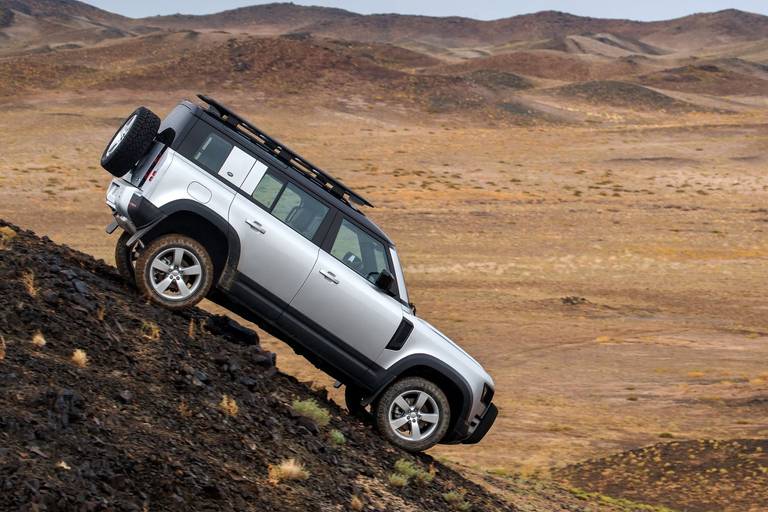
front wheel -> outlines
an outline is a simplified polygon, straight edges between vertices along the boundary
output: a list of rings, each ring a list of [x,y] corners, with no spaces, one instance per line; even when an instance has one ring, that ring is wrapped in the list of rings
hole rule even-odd
[[[412,452],[423,451],[437,444],[446,434],[450,420],[450,407],[447,397],[439,387],[430,381],[419,377],[408,377],[397,381],[386,390],[378,400],[374,409],[377,427],[387,440],[399,447]]]
[[[208,253],[202,245],[194,239],[176,234],[169,234],[158,238],[150,243],[137,257],[135,269],[137,286],[149,299],[169,309],[181,309],[193,306],[202,300],[211,288],[214,272],[213,263]]]

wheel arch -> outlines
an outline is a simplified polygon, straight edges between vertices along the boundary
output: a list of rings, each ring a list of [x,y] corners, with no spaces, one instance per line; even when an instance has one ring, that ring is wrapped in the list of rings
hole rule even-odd
[[[215,272],[214,284],[227,289],[232,281],[239,260],[240,250],[240,242],[237,233],[232,230],[227,221],[214,211],[197,202],[190,200],[177,200],[160,207],[161,218],[150,227],[140,238],[146,244],[160,236],[171,233],[178,233],[194,239],[201,243],[209,252],[214,264]]]
[[[440,387],[448,399],[451,410],[451,416],[447,433],[445,437],[441,442],[451,442],[466,434],[468,417],[470,412],[472,401],[471,389],[468,383],[461,375],[448,365],[436,358],[428,355],[413,355],[399,361],[384,371],[384,375],[380,378],[373,394],[365,399],[363,404],[368,405],[378,398],[391,384],[400,379],[412,376],[422,377],[433,382]]]

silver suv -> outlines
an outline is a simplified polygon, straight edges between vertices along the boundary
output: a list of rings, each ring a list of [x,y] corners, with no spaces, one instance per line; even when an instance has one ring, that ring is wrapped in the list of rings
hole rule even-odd
[[[321,369],[345,385],[347,408],[355,415],[371,421],[390,442],[409,451],[422,451],[438,443],[476,443],[484,437],[496,418],[493,380],[478,362],[430,324],[418,317],[409,299],[395,243],[358,208],[373,205],[334,178],[223,105],[205,96],[199,96],[205,107],[183,100],[163,121],[143,106],[130,115],[106,147],[100,164],[114,176],[105,198],[116,220],[106,229],[110,233],[122,227],[115,254],[119,272],[155,303],[170,309],[188,308],[206,297],[251,321],[287,343]]]

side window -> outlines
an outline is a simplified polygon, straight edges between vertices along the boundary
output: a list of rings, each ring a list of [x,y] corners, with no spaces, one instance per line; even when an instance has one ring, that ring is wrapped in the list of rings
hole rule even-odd
[[[388,272],[392,273],[386,254],[384,245],[353,224],[344,219],[342,222],[330,252],[336,258],[350,268],[371,282],[375,282],[382,270],[386,269]]]
[[[272,207],[284,184],[284,182],[278,179],[269,173],[266,172],[252,193],[252,198],[266,209],[271,210]]]
[[[268,172],[262,178],[252,194],[252,198],[279,219],[307,239],[312,240],[329,211],[328,207],[295,185]]]
[[[311,240],[314,236],[328,212],[328,207],[291,183],[288,183],[272,209],[272,214],[306,238]]]
[[[202,144],[193,152],[193,159],[205,167],[215,172],[219,171],[228,157],[233,148],[232,144],[215,133],[211,133],[204,138]]]

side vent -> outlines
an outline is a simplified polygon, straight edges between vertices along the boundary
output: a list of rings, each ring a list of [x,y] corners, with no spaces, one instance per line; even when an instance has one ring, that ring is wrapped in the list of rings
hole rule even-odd
[[[400,324],[386,347],[386,349],[397,351],[403,347],[413,329],[413,324],[405,318],[403,318]]]

